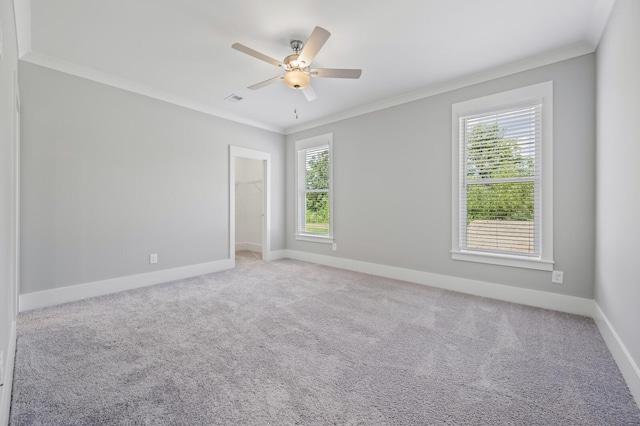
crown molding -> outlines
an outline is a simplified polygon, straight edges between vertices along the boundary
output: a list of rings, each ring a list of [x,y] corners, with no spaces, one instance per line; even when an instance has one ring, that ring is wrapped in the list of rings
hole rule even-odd
[[[610,15],[617,0],[596,0],[594,3],[589,20],[586,37],[587,41],[596,48],[598,45],[606,27]]]
[[[447,92],[502,77],[588,54],[595,52],[595,46],[585,42],[581,42],[566,47],[490,69],[434,85],[421,89],[352,109],[316,120],[286,128],[285,135],[290,135],[294,133],[373,112]]]
[[[82,66],[53,57],[34,52],[30,52],[20,57],[21,61],[33,64],[109,86],[138,94],[220,118],[257,128],[282,134],[284,129],[234,115],[202,103],[196,102],[169,92],[141,84],[134,81],[122,78],[91,68]]]
[[[16,30],[18,53],[19,58],[31,52],[31,4],[30,0],[13,0],[14,10],[14,15]]]
[[[196,102],[180,96],[90,68],[71,63],[63,60],[38,53],[30,52],[21,56],[20,60],[96,82],[156,99],[214,116],[247,125],[253,127],[285,135],[291,134],[403,104],[502,77],[595,52],[595,45],[587,42],[581,42],[570,46],[462,77],[426,87],[418,90],[382,100],[287,128],[283,128],[237,116],[201,103]],[[599,3],[616,1],[614,0],[598,0]]]
[[[31,0],[13,0],[17,35],[18,55],[21,60],[110,86],[160,100],[217,117],[254,127],[286,135],[347,119],[454,90],[482,82],[594,52],[603,34],[616,0],[595,0],[590,14],[584,41],[567,47],[456,79],[436,84],[425,88],[382,100],[305,123],[285,128],[280,127],[234,115],[222,110],[158,89],[49,56],[32,52],[31,27]]]

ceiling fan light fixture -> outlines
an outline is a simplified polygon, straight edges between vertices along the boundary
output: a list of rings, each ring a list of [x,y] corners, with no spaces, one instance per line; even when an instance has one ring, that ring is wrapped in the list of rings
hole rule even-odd
[[[239,43],[234,43],[231,47],[236,50],[285,70],[285,73],[248,87],[252,90],[256,90],[278,82],[282,80],[288,88],[301,90],[308,102],[314,100],[318,97],[310,83],[311,77],[318,78],[341,78],[356,79],[360,78],[362,70],[358,69],[345,69],[321,68],[311,69],[310,65],[319,51],[324,45],[330,35],[328,31],[320,27],[316,26],[305,44],[299,40],[291,40],[290,45],[294,52],[281,61],[275,59]]]
[[[310,76],[302,70],[298,69],[294,69],[284,74],[284,81],[287,86],[294,89],[302,89],[308,87],[310,83]]]

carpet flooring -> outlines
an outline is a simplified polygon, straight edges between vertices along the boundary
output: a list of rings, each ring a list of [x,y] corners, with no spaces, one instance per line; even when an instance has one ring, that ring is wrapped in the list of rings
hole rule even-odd
[[[236,269],[24,313],[18,317],[18,335],[10,425],[208,425],[213,424],[290,425],[364,424],[369,425],[640,425],[640,412],[592,319],[492,300],[293,260],[262,262],[245,253],[238,260]]]

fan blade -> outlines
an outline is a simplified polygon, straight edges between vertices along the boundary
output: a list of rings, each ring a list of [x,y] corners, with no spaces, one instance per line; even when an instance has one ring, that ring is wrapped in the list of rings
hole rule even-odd
[[[312,101],[318,98],[315,91],[311,85],[308,85],[308,86],[302,89],[301,89],[303,93],[308,101]]]
[[[249,89],[253,90],[257,90],[259,89],[275,83],[284,78],[284,77],[285,76],[281,75],[264,81],[253,85],[248,87]]]
[[[320,27],[316,26],[306,43],[304,45],[303,49],[299,55],[298,62],[303,62],[307,66],[308,66],[328,39],[331,34],[326,30]]]
[[[239,51],[256,58],[271,64],[278,67],[283,66],[282,62],[270,57],[263,54],[250,48],[239,43],[233,43],[232,48]]]
[[[335,69],[322,68],[318,69],[314,69],[310,70],[310,75],[315,77],[322,78],[347,78],[356,79],[360,78],[362,71],[361,69]]]

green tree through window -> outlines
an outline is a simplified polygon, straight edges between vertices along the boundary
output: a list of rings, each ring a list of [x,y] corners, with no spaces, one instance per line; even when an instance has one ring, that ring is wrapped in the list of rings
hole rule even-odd
[[[500,129],[497,123],[481,123],[474,126],[468,137],[467,152],[467,223],[476,220],[496,220],[533,221],[534,215],[534,181],[519,181],[518,178],[533,177],[535,172],[533,158],[522,156],[522,150],[516,138],[505,138],[506,129]],[[495,180],[504,180],[500,184]]]
[[[503,123],[492,119],[492,115],[471,118],[465,122],[466,132],[465,180],[466,184],[466,247],[486,250],[508,252],[533,253],[535,249],[534,233],[535,199],[535,121],[526,119],[522,120],[517,116],[528,114],[529,108],[525,110],[509,112],[519,118],[516,124],[507,120]]]
[[[306,180],[306,222],[305,231],[310,233],[319,234],[329,234],[329,228],[330,213],[329,202],[329,169],[330,165],[329,160],[329,152],[328,147],[320,150],[309,150],[305,156]]]

